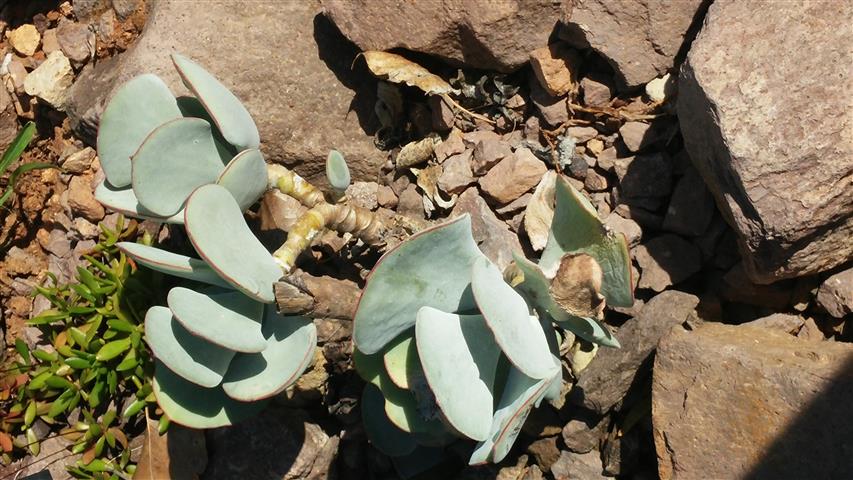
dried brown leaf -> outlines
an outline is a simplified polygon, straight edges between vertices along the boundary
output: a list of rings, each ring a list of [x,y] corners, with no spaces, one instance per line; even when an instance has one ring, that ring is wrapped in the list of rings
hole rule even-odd
[[[170,425],[168,432],[161,436],[158,432],[158,422],[146,417],[146,437],[142,454],[133,478],[135,480],[159,480],[163,479],[180,480],[192,480],[197,479],[207,466],[207,453],[204,435],[202,431],[186,428],[174,423]]]
[[[550,234],[550,229],[554,214],[555,192],[557,173],[552,170],[548,170],[543,176],[536,188],[526,208],[524,216],[524,226],[533,249],[537,251],[544,249]]]
[[[444,209],[452,208],[455,204],[457,199],[457,195],[452,195],[450,199],[446,200],[442,198],[438,188],[438,180],[444,169],[439,165],[432,165],[422,169],[411,169],[417,178],[417,184],[424,192],[423,198],[425,211],[428,217],[432,214],[436,205]]]
[[[417,64],[399,55],[380,51],[365,51],[363,55],[371,72],[376,76],[394,83],[403,83],[420,89],[428,94],[443,94],[450,93],[455,91],[446,81]]]
[[[420,140],[411,142],[402,147],[396,158],[395,162],[397,169],[402,169],[425,163],[433,157],[434,151],[436,146],[441,143],[441,139],[436,135],[432,135]]]
[[[604,297],[599,293],[601,288],[603,273],[601,268],[593,257],[585,254],[566,254],[562,258],[556,274],[551,281],[550,292],[555,301],[570,314],[582,317],[592,317],[596,318],[602,313],[604,306]]]

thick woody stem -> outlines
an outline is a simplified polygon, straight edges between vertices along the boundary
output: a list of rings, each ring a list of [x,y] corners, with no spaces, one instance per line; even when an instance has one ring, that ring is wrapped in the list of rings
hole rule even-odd
[[[276,188],[285,194],[294,198],[307,207],[311,208],[320,203],[324,203],[325,199],[322,192],[297,174],[283,166],[273,164],[268,166],[268,182],[269,188]]]

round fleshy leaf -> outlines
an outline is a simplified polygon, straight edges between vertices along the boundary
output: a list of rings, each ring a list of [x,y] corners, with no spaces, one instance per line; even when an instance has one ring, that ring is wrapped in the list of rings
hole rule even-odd
[[[185,85],[190,89],[201,102],[206,110],[213,119],[225,139],[239,151],[259,147],[260,143],[259,132],[250,114],[237,97],[211,74],[194,62],[179,54],[172,54],[172,60]]]
[[[95,189],[95,198],[108,209],[118,212],[126,216],[151,220],[163,223],[178,224],[183,224],[184,220],[183,210],[176,214],[170,217],[158,217],[140,205],[131,187],[118,189],[109,185],[106,181],[102,181]]]
[[[423,377],[423,373],[415,342],[411,333],[399,337],[387,345],[383,359],[385,369],[390,379],[394,384],[403,389],[409,389],[413,386],[409,384]]]
[[[420,307],[428,306],[451,312],[470,311],[476,307],[470,289],[470,272],[474,261],[484,257],[472,236],[470,217],[466,214],[435,227],[420,232],[384,255],[372,270],[362,294],[355,317],[353,339],[358,348],[365,354],[376,353],[401,333],[415,324]]]
[[[601,293],[605,297],[607,305],[619,307],[630,307],[633,303],[633,294],[630,256],[624,235],[609,231],[597,216],[597,211],[585,197],[571,186],[564,178],[560,177],[555,185],[556,206],[549,239],[538,264],[544,271],[556,271],[563,256],[567,253],[584,253],[593,257],[604,272]]]
[[[213,119],[204,108],[202,104],[197,98],[190,96],[181,96],[177,98],[178,107],[181,111],[184,117],[200,118],[206,121],[211,125],[217,150],[223,165],[227,165],[237,153],[234,147],[225,140]]]
[[[475,465],[489,462],[498,463],[505,457],[514,443],[530,411],[541,399],[547,391],[552,379],[533,379],[526,376],[515,368],[511,368],[504,390],[495,412],[493,422],[486,440],[479,443],[469,459],[469,465]]]
[[[218,386],[221,382],[235,353],[193,335],[174,319],[171,311],[167,307],[155,306],[149,309],[145,318],[145,329],[146,341],[157,359],[178,375],[202,387],[211,388]]]
[[[172,421],[178,424],[197,429],[204,429],[228,426],[258,414],[266,405],[266,401],[248,403],[236,401],[226,396],[221,387],[208,389],[200,387],[180,377],[170,370],[161,361],[155,361],[155,372],[153,382],[153,391],[159,405]]]
[[[353,348],[353,362],[354,368],[360,377],[366,382],[371,383],[381,388],[382,384],[382,375],[386,374],[383,359],[384,352],[369,355],[365,354],[356,348]]]
[[[484,258],[474,263],[472,271],[472,290],[479,309],[502,351],[515,366],[527,376],[538,379],[552,377],[557,370],[552,361],[545,334],[537,318],[531,315],[527,303],[512,287],[505,282],[499,269],[488,259]]]
[[[345,191],[350,184],[351,180],[350,172],[347,164],[342,154],[336,150],[331,150],[327,158],[326,165],[326,175],[330,185],[336,190],[341,191]]]
[[[214,288],[201,292],[181,287],[175,287],[170,290],[167,297],[168,306],[177,320],[191,333],[217,345],[238,352],[257,353],[267,348],[267,342],[262,332],[262,321],[264,306],[239,292]]]
[[[216,183],[228,189],[237,202],[241,210],[245,210],[252,206],[267,190],[268,184],[267,165],[260,151],[255,148],[238,153],[228,164],[217,179]]]
[[[594,318],[574,316],[562,309],[554,300],[549,291],[550,283],[540,268],[528,260],[518,255],[514,255],[515,262],[524,275],[524,281],[516,287],[534,306],[541,315],[546,315],[556,321],[559,325],[585,340],[607,346],[617,348],[621,345],[609,330]]]
[[[418,478],[422,479],[431,478],[449,478],[444,470],[448,465],[453,463],[455,459],[449,451],[443,448],[427,446],[419,446],[410,453],[402,456],[392,457],[391,460],[397,473],[401,479],[405,479]]]
[[[97,138],[97,149],[101,165],[108,181],[112,186],[120,188],[131,184],[131,158],[146,138],[154,129],[167,122],[181,117],[181,112],[173,95],[163,81],[157,75],[145,74],[134,78],[119,88],[109,102],[101,116]]]
[[[236,400],[245,401],[254,401],[276,395],[297,380],[313,360],[317,339],[316,328],[311,319],[304,317],[283,317],[277,314],[271,306],[267,306],[263,327],[264,334],[267,344],[263,352],[251,354],[238,354],[232,362],[222,386],[227,395]]]
[[[450,425],[461,434],[481,442],[487,438],[492,421],[493,389],[500,350],[482,316],[478,315],[461,315],[448,313],[429,307],[424,307],[418,312],[415,337],[418,352],[428,384],[442,413]]]
[[[182,278],[218,286],[230,288],[230,284],[217,274],[207,263],[202,260],[189,257],[153,247],[131,242],[120,242],[115,245],[135,261],[140,264],[157,271]]]
[[[181,118],[164,124],[153,131],[145,140],[133,157],[132,162],[132,179],[133,189],[139,201],[146,209],[159,216],[170,216],[176,214],[183,206],[190,194],[199,186],[215,182],[223,168],[214,140],[210,124],[203,120],[194,118]]]
[[[405,455],[412,452],[417,446],[413,437],[395,426],[387,417],[384,408],[385,400],[379,388],[369,383],[363,391],[361,405],[363,425],[368,437],[376,448],[383,453],[392,457]]]
[[[225,187],[213,184],[200,187],[190,196],[185,209],[185,224],[188,236],[199,255],[222,277],[236,288],[252,298],[265,303],[272,303],[275,299],[272,285],[282,276],[282,271],[271,255],[254,235],[249,228],[236,201]]]

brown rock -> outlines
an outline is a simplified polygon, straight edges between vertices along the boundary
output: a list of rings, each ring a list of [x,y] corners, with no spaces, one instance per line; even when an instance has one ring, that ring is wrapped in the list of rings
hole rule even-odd
[[[487,257],[491,260],[502,270],[513,260],[512,252],[523,252],[517,236],[511,232],[506,224],[496,217],[484,200],[479,195],[475,187],[471,187],[460,195],[455,206],[452,211],[450,216],[455,217],[468,212],[471,216],[473,236],[479,247]]]
[[[615,160],[615,170],[619,180],[621,190],[625,197],[663,197],[670,194],[672,187],[672,165],[665,153],[652,153],[647,155],[639,155]]]
[[[551,470],[555,480],[574,480],[578,479],[589,480],[606,480],[609,478],[603,474],[603,468],[599,451],[594,450],[587,453],[580,454],[566,451],[562,451],[558,460],[552,465]]]
[[[448,134],[446,139],[437,145],[434,150],[434,154],[438,162],[441,163],[446,159],[453,155],[459,154],[465,151],[466,147],[462,134],[458,129],[454,129]]]
[[[73,212],[82,216],[86,219],[95,222],[101,220],[105,215],[104,207],[95,199],[91,185],[91,176],[73,176],[69,184],[68,193],[68,203]]]
[[[577,73],[581,60],[577,52],[562,43],[555,43],[530,52],[530,63],[533,71],[540,84],[550,95],[560,97],[577,90]]]
[[[676,328],[661,340],[655,359],[652,398],[652,415],[660,478],[848,478],[853,476],[853,464],[848,456],[837,453],[853,449],[853,423],[838,420],[838,408],[853,403],[853,345],[833,342],[804,342],[785,333],[751,327],[705,323],[690,331]]]
[[[560,457],[560,451],[557,445],[558,437],[554,436],[540,439],[529,445],[526,452],[534,457],[537,465],[545,472],[550,471],[551,467]]]
[[[597,192],[604,191],[608,189],[608,182],[606,177],[600,174],[594,170],[588,170],[588,171],[584,179],[584,189],[590,192]]]
[[[453,110],[447,101],[442,97],[437,95],[433,95],[428,98],[431,114],[431,121],[432,127],[435,131],[444,132],[451,130],[454,125],[455,116]]]
[[[556,97],[551,95],[534,80],[530,81],[531,90],[530,97],[533,103],[539,112],[542,119],[546,124],[552,127],[556,127],[566,122],[569,118],[566,99],[562,97]]]
[[[346,190],[346,195],[352,204],[369,210],[374,210],[379,207],[378,200],[378,193],[379,185],[375,182],[353,182]]]
[[[502,160],[513,155],[511,148],[495,134],[494,137],[490,135],[477,142],[473,152],[471,167],[474,174],[480,176],[484,174],[495,165]]]
[[[600,75],[591,75],[582,79],[580,84],[583,92],[583,104],[589,107],[604,107],[609,105],[613,95],[612,90],[607,79]]]
[[[629,121],[620,127],[619,132],[622,139],[625,144],[631,152],[637,152],[651,143],[649,136],[651,125],[645,122],[635,121]]]
[[[582,372],[571,394],[574,401],[599,414],[604,414],[621,403],[623,398],[633,384],[644,375],[648,374],[648,359],[656,347],[659,340],[673,327],[696,317],[696,308],[699,303],[698,297],[678,291],[670,290],[653,297],[643,308],[638,316],[629,320],[619,329],[617,336],[622,344],[621,348],[600,348],[596,356]]]
[[[418,193],[417,188],[415,184],[409,184],[400,195],[398,201],[397,212],[402,215],[417,219],[424,219],[425,215],[423,199],[420,193]]]
[[[445,192],[450,193],[460,193],[470,185],[476,182],[476,178],[473,175],[471,165],[472,150],[465,150],[463,153],[451,156],[442,165],[443,171],[438,181],[439,188]]]
[[[46,103],[59,110],[63,110],[67,101],[68,93],[74,79],[74,73],[68,59],[59,51],[54,51],[34,70],[27,75],[24,81],[24,90],[29,95],[38,97]]]
[[[569,420],[562,429],[562,434],[563,442],[570,451],[577,453],[586,453],[598,447],[603,436],[606,435],[606,431],[609,421],[607,417],[602,418],[596,415],[587,414]]]
[[[663,229],[687,236],[699,236],[705,232],[713,217],[716,209],[712,196],[705,186],[703,179],[694,168],[689,168],[685,174],[676,184],[664,220]]]
[[[641,271],[641,275],[638,286],[642,288],[649,288],[655,291],[660,292],[672,285],[676,285],[700,270],[701,266],[701,253],[697,247],[678,236],[670,234],[665,234],[652,239],[635,249],[634,256]]]
[[[726,273],[723,278],[723,284],[720,290],[720,297],[730,301],[772,308],[778,310],[784,309],[790,303],[793,286],[791,281],[782,281],[767,285],[755,284],[747,274],[743,261],[739,262]]]
[[[393,209],[398,205],[398,198],[391,187],[383,185],[380,185],[377,192],[377,199],[379,206],[384,208]]]
[[[853,312],[853,268],[835,274],[826,279],[821,285],[817,294],[817,303],[821,308],[835,318],[841,318]]]
[[[21,56],[28,57],[34,55],[37,50],[41,40],[41,35],[33,24],[24,24],[17,28],[6,33],[9,43]]]
[[[849,188],[853,156],[853,97],[838,98],[833,92],[851,90],[853,83],[847,63],[837,59],[850,57],[853,32],[849,27],[853,6],[850,2],[811,2],[802,5],[788,2],[751,2],[721,1],[710,6],[703,29],[692,46],[679,81],[678,111],[686,147],[725,216],[739,234],[740,246],[750,277],[761,283],[828,270],[853,258],[853,188]],[[771,118],[788,118],[787,122],[767,121]]]
[[[642,237],[643,231],[639,224],[635,221],[631,219],[627,219],[614,212],[608,215],[605,219],[604,223],[606,227],[613,231],[624,235],[630,248],[631,247],[638,245]]]
[[[81,65],[86,62],[94,55],[95,47],[95,42],[94,33],[89,28],[87,24],[69,21],[61,21],[56,30],[56,35],[58,43],[64,54],[73,62],[77,65]]]
[[[624,84],[630,87],[644,84],[672,68],[674,59],[681,48],[691,26],[697,19],[701,20],[704,11],[710,2],[706,0],[685,0],[663,6],[654,0],[583,0],[575,2],[570,16],[566,19],[568,26],[567,40],[580,46],[590,46],[599,52],[611,63]]]
[[[795,336],[801,329],[805,321],[801,316],[783,313],[776,313],[742,324],[746,326],[771,329],[787,333]]]
[[[463,66],[506,72],[515,70],[528,62],[528,52],[547,44],[548,39],[563,14],[562,3],[545,0],[522,1],[512,0],[498,3],[486,1],[464,2],[441,0],[426,2],[403,2],[360,0],[323,0],[326,13],[344,34],[363,50],[386,50],[398,48],[427,53]]]
[[[529,149],[522,147],[515,151],[515,155],[510,155],[502,160],[490,170],[479,181],[480,186],[484,193],[493,200],[502,205],[508,204],[536,186],[547,170],[545,164],[534,155]]]
[[[45,31],[42,37],[42,50],[45,54],[49,54],[54,51],[58,50],[61,48],[58,42],[57,35],[57,29],[53,28]]]
[[[70,155],[62,162],[62,166],[65,171],[74,174],[79,174],[83,173],[89,169],[96,155],[95,149],[87,147]]]
[[[573,126],[566,129],[567,133],[574,139],[577,144],[581,144],[586,142],[594,138],[599,134],[598,130],[593,127],[581,126]]]
[[[301,176],[321,186],[325,184],[325,161],[330,149],[338,149],[345,155],[354,180],[374,180],[385,158],[365,132],[374,130],[375,80],[362,68],[351,69],[358,49],[345,41],[331,22],[318,14],[321,8],[317,0],[301,2],[241,2],[237,16],[233,4],[225,2],[188,2],[177,0],[148,1],[149,17],[144,31],[129,50],[123,54],[84,68],[72,89],[68,112],[74,130],[92,145],[99,117],[107,100],[115,89],[125,81],[141,73],[157,73],[178,96],[187,93],[169,57],[169,52],[184,52],[219,79],[245,104],[259,128],[266,161],[292,166]],[[278,45],[274,48],[234,48],[234,45],[254,46]]]

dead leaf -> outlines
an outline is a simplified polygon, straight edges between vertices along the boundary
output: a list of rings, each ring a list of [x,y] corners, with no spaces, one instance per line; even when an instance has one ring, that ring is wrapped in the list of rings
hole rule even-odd
[[[555,301],[568,313],[581,317],[589,317],[598,318],[604,308],[604,298],[600,293],[603,276],[602,269],[594,258],[586,254],[569,254],[563,256],[556,274],[550,283],[550,292]]]
[[[4,432],[0,432],[0,450],[7,453],[12,452],[13,446],[12,438]]]
[[[524,226],[533,249],[537,251],[544,249],[550,234],[550,229],[554,214],[555,192],[557,174],[554,170],[549,170],[544,174],[536,188],[525,210],[524,219]]]
[[[596,356],[598,349],[598,344],[597,344],[580,339],[576,339],[570,350],[569,362],[572,373],[577,379],[579,375],[589,364]]]
[[[402,147],[395,160],[396,168],[401,169],[410,167],[424,163],[432,158],[436,146],[440,144],[441,140],[439,136],[434,134],[418,141],[411,142]]]
[[[172,423],[167,432],[161,436],[158,432],[158,422],[146,416],[146,436],[142,454],[133,478],[135,480],[159,480],[163,479],[180,480],[191,480],[198,479],[200,474],[205,470],[208,461],[204,433],[198,430],[191,429]]]
[[[428,94],[447,94],[455,91],[446,81],[417,64],[399,55],[380,51],[365,51],[363,55],[371,72],[376,76],[394,83],[401,83],[418,88]]]
[[[417,185],[425,192],[423,197],[425,212],[429,218],[435,209],[435,205],[443,209],[448,209],[453,207],[456,203],[458,195],[452,195],[449,201],[442,198],[438,188],[438,180],[444,169],[439,165],[432,165],[422,169],[410,169],[417,176]]]

